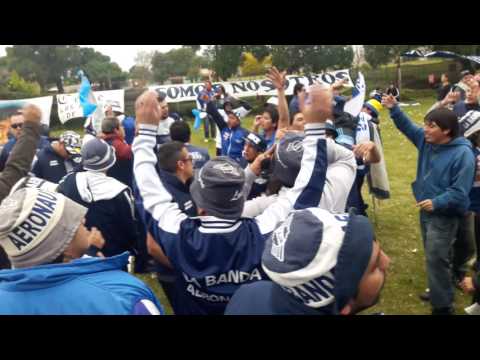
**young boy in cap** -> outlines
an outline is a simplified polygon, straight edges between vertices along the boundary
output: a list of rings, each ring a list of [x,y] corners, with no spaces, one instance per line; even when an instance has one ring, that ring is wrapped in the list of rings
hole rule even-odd
[[[0,204],[0,217],[4,220],[0,226],[0,243],[8,255],[14,270],[0,270],[0,314],[11,315],[120,315],[137,314],[142,315],[163,313],[161,306],[150,289],[134,277],[119,270],[128,264],[128,253],[107,259],[101,258],[92,258],[80,259],[93,242],[97,243],[100,236],[97,230],[88,231],[82,223],[87,209],[60,194],[25,187],[13,193]]]
[[[37,155],[37,159],[32,168],[32,172],[35,176],[54,183],[59,183],[64,176],[80,167],[81,163],[81,158],[80,154],[81,146],[81,136],[72,131],[65,131],[60,136],[59,141],[53,142],[40,151]]]
[[[264,153],[267,149],[267,143],[263,137],[252,132],[245,138],[244,155],[244,165],[250,164],[254,162],[259,155]],[[261,177],[255,179],[252,185],[252,187],[247,197],[247,200],[250,200],[259,196],[266,192],[268,179]]]
[[[57,191],[88,209],[85,224],[87,228],[95,227],[99,229],[105,237],[106,243],[103,251],[104,255],[108,257],[120,254],[133,248],[137,235],[134,213],[134,203],[130,188],[114,178],[107,176],[107,172],[116,162],[115,150],[103,140],[97,138],[89,141],[83,146],[81,151],[84,171],[72,173],[66,176],[59,186]]]
[[[214,102],[212,101],[207,103],[206,111],[213,119],[219,128],[222,136],[222,156],[227,156],[239,163],[242,161],[242,153],[245,143],[245,139],[249,132],[241,126],[240,115],[233,112],[227,111],[226,112],[228,119],[226,122],[224,118],[219,112]]]
[[[346,315],[355,314],[376,304],[384,284],[389,260],[374,240],[373,229],[367,218],[357,215],[353,212],[346,214],[334,214],[320,208],[310,208],[291,213],[287,219],[275,230],[267,241],[262,258],[262,267],[271,280],[244,285],[235,293],[227,307],[225,315]]]
[[[209,161],[200,171],[190,188],[191,194],[199,210],[199,217],[189,218],[181,212],[161,183],[155,170],[156,159],[152,150],[155,146],[155,129],[160,117],[155,95],[150,92],[144,93],[137,101],[136,106],[139,135],[135,140],[133,148],[135,156],[134,164],[136,180],[143,198],[146,211],[150,213],[155,223],[154,237],[178,274],[176,284],[179,294],[183,294],[183,307],[178,314],[223,314],[230,297],[241,284],[261,280],[267,278],[260,266],[261,257],[266,239],[279,222],[283,221],[293,209],[318,205],[321,200],[327,169],[327,146],[323,124],[331,111],[331,91],[320,86],[313,86],[311,92],[313,102],[306,107],[305,114],[307,123],[302,164],[298,180],[286,196],[274,203],[260,215],[253,219],[241,218],[245,197],[243,193],[245,174],[238,164],[229,158],[221,157]]]

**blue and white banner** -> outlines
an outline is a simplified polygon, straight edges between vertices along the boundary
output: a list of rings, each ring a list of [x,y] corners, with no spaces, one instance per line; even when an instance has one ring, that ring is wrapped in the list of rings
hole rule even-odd
[[[59,119],[62,124],[74,118],[80,118],[85,116],[80,102],[79,92],[74,94],[60,94],[56,95]],[[101,108],[104,113],[110,105],[114,111],[124,112],[124,89],[120,90],[114,90],[93,92],[96,102]]]
[[[276,90],[270,80],[266,79],[258,80],[244,80],[215,83],[213,85],[214,87],[220,84],[224,86],[227,93],[237,98],[248,97],[252,97],[257,95],[264,96],[271,96],[276,95]],[[350,76],[349,70],[339,70],[337,71],[332,71],[320,74],[312,74],[304,76],[287,76],[286,95],[292,95],[295,84],[300,83],[309,86],[317,82],[331,85],[336,82],[345,79],[349,81],[344,85],[350,88],[354,86]],[[148,90],[163,91],[167,96],[167,102],[172,103],[191,101],[195,101],[200,93],[204,88],[203,82],[194,84],[186,84],[156,85],[150,86]]]

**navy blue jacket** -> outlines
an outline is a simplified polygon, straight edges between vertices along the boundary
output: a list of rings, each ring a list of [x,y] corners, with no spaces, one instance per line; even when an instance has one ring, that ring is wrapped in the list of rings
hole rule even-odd
[[[129,159],[127,158],[123,159],[118,156],[117,150],[116,149],[117,158],[115,164],[107,171],[107,175],[115,179],[132,188],[133,186],[133,156]],[[116,139],[106,138],[104,139],[109,145],[113,146],[115,141],[119,141]]]
[[[57,191],[63,194],[74,201],[84,206],[88,209],[86,216],[86,228],[95,227],[100,230],[105,240],[105,245],[101,252],[107,257],[117,255],[130,250],[134,247],[137,235],[134,213],[134,204],[130,189],[125,185],[112,178],[107,177],[103,174],[93,174],[87,171],[69,174],[59,186]]]
[[[0,171],[3,171],[6,163],[11,152],[13,148],[16,143],[16,138],[12,138],[6,143],[2,149],[0,156]],[[50,144],[47,137],[43,136],[41,136],[37,148],[37,155],[39,151],[40,150],[46,147]]]
[[[50,143],[37,154],[37,161],[33,164],[32,173],[37,177],[55,183],[59,183],[62,178],[69,173],[79,170],[81,167],[81,157],[76,157],[72,159],[65,159],[56,153]]]
[[[222,150],[222,155],[227,156],[240,163],[243,157],[242,155],[245,143],[245,139],[248,135],[249,131],[239,126],[233,129],[229,128],[222,115],[218,111],[216,106],[213,102],[209,102],[207,106],[207,113],[211,115],[221,132]]]
[[[155,168],[157,160],[153,150],[156,144],[155,133],[155,126],[142,124],[133,145],[136,180],[144,198],[145,211],[152,217],[154,226],[152,235],[159,244],[178,274],[175,285],[179,295],[179,309],[176,314],[223,314],[226,306],[234,292],[243,284],[259,281],[267,278],[261,266],[261,260],[266,240],[279,224],[286,219],[291,210],[318,206],[321,200],[325,183],[327,170],[327,146],[323,125],[307,124],[302,164],[298,178],[303,180],[295,182],[297,186],[289,190],[287,196],[270,205],[262,214],[252,219],[241,218],[236,220],[219,218],[210,216],[189,217],[180,210],[158,176]]]

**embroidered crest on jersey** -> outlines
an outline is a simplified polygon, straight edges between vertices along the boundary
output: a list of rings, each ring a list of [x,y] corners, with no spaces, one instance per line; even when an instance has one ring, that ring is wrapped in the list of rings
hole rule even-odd
[[[293,142],[292,142],[288,144],[286,151],[287,152],[299,152],[303,150],[303,144],[302,140],[298,140]]]
[[[285,245],[287,240],[290,233],[290,226],[293,219],[293,215],[290,215],[283,224],[274,231],[272,235],[272,242],[271,255],[281,262],[284,262],[284,255]]]
[[[238,176],[240,175],[238,171],[235,167],[228,163],[223,163],[225,164],[218,164],[213,167],[215,169],[222,171],[223,174],[228,175],[228,174]]]

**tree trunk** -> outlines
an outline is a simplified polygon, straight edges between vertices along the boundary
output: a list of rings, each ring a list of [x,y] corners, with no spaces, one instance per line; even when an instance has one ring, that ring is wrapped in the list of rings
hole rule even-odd
[[[402,81],[401,64],[401,58],[399,55],[397,62],[397,88],[398,86],[399,93],[401,93],[402,85]]]
[[[56,83],[57,89],[59,94],[63,94],[65,91],[64,92],[63,82],[61,78],[59,76],[56,81]]]

